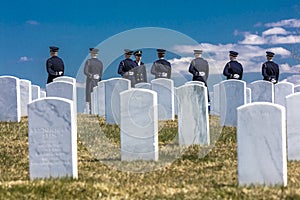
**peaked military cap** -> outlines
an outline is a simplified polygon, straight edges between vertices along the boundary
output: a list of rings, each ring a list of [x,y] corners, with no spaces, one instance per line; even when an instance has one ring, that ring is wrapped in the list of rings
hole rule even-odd
[[[142,55],[142,51],[140,50],[138,50],[134,52],[134,55]]]
[[[157,52],[160,53],[165,53],[167,51],[163,49],[157,49]]]
[[[59,48],[54,46],[50,46],[49,49],[50,47],[50,52],[58,52]]]
[[[95,48],[89,48],[91,54],[92,53],[97,54],[99,51],[99,49]]]
[[[240,53],[233,51],[229,51],[230,56],[237,57],[237,55]]]
[[[201,50],[194,50],[194,54],[202,54],[203,51]]]
[[[266,56],[271,57],[272,57],[276,54],[275,53],[268,51],[266,51]]]
[[[125,54],[130,55],[132,55],[133,51],[129,49],[124,49]]]

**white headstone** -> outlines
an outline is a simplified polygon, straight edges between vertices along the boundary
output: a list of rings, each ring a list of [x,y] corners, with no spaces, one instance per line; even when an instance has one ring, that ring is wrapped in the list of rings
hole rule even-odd
[[[288,160],[300,160],[300,125],[299,121],[300,117],[300,93],[296,93],[294,94],[288,95],[286,98],[286,110],[287,130],[287,135],[288,155]]]
[[[120,97],[121,121],[120,120],[121,138],[121,161],[142,160],[158,160],[158,119],[157,100],[157,96],[156,92],[150,90],[144,89],[132,89],[120,93]]]
[[[160,78],[151,81],[152,90],[156,92],[157,92],[158,98],[158,119],[161,120],[173,120],[175,119],[174,110],[174,83],[172,79]]]
[[[207,87],[197,84],[186,84],[177,89],[178,105],[179,105],[178,110],[178,125],[179,145],[193,145],[191,144],[210,145],[209,121],[208,110],[208,106]]]
[[[40,178],[61,177],[67,177],[65,176],[76,178],[78,177],[77,164],[77,133],[75,115],[73,108],[73,102],[64,98],[49,97],[34,101],[28,105],[28,126],[29,134],[28,132],[29,150],[29,161],[30,179]]]
[[[105,113],[106,123],[111,124],[120,124],[120,93],[126,90],[132,89],[131,88],[131,81],[123,78],[110,78],[112,79],[108,79],[105,83]]]
[[[294,85],[293,83],[285,82],[280,82],[276,84],[275,83],[274,90],[274,103],[284,106],[285,106],[285,97],[289,95],[294,93]]]
[[[280,184],[286,186],[287,184],[286,136],[286,128],[285,107],[276,104],[265,102],[257,102],[238,107],[238,121],[237,132],[238,154],[238,177],[239,185],[252,185],[250,184],[271,185]]]
[[[151,89],[151,84],[149,83],[142,82],[140,83],[135,84],[135,88]]]
[[[251,103],[251,89],[247,87],[246,90],[246,102],[247,104]]]
[[[74,101],[73,84],[73,83],[65,81],[55,81],[46,85],[46,93],[47,97],[59,97],[68,99]]]
[[[251,90],[251,102],[267,102],[274,103],[274,84],[268,81],[262,80],[258,80],[260,81],[255,81],[249,84],[248,86]]]
[[[97,88],[99,86],[94,87],[92,92],[91,93],[91,113],[95,115],[96,113],[97,115],[98,109],[98,103],[97,99],[98,93]]]
[[[64,81],[72,83],[75,85],[76,85],[76,79],[71,77],[65,76],[62,76],[58,77],[52,80],[55,82],[58,81]]]
[[[244,81],[238,80],[226,80],[221,82],[220,83],[220,122],[221,126],[236,126],[237,124],[237,111],[236,109],[240,106],[246,104],[246,84]]]
[[[76,90],[77,86],[76,79],[72,77],[66,76],[61,76],[59,77],[58,77],[54,79],[53,78],[53,82],[59,81],[63,81],[72,83],[73,87],[73,99],[76,111],[77,114],[77,88]]]
[[[204,82],[198,81],[189,81],[184,84],[196,84],[200,85],[205,86]]]
[[[296,85],[295,87],[294,85],[294,93],[299,92],[300,92],[300,85]]]
[[[46,92],[41,90],[40,93],[40,98],[42,98],[46,97]]]
[[[21,116],[28,116],[27,105],[27,104],[31,102],[32,98],[31,81],[22,79],[20,79],[20,89],[21,111]]]
[[[11,76],[0,76],[0,121],[3,122],[20,122],[21,118],[21,113],[20,94],[20,83],[18,78]]]
[[[97,110],[98,115],[104,117],[105,115],[105,82],[107,81],[100,81],[99,83],[98,81],[97,93],[98,96],[97,97],[98,106],[97,106],[98,108],[98,112]]]
[[[177,115],[178,115],[178,104],[177,89],[179,88],[175,87],[174,88],[174,114]]]
[[[31,85],[32,95],[32,101],[40,98],[40,87],[36,85]]]
[[[213,87],[213,99],[214,99],[213,103],[214,105],[213,104],[214,109],[213,114],[219,116],[220,112],[220,84],[215,84]]]

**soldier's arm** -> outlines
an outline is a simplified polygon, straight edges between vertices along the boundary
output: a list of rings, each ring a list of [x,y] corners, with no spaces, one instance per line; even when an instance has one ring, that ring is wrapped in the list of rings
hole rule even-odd
[[[100,81],[103,73],[103,64],[100,60],[100,72],[99,77],[100,75]]]
[[[154,62],[151,68],[151,74],[156,75],[157,71],[156,73],[156,63]]]
[[[276,80],[279,81],[279,67],[276,63],[277,69]]]
[[[123,71],[124,63],[125,62],[121,61],[118,68],[118,75],[119,73],[122,77],[123,76],[125,72]]]
[[[49,58],[46,62],[46,67],[48,74],[52,75],[56,75],[56,73],[53,68],[53,66],[50,59]]]
[[[241,67],[241,71],[239,75],[240,75],[240,78],[238,79],[242,80],[243,74],[243,68],[241,64],[240,63]]]
[[[88,78],[91,78],[92,76],[91,72],[90,74],[89,71],[89,64],[88,60],[85,62],[84,73]]]
[[[171,77],[171,64],[168,69],[168,73],[167,71],[168,77],[166,77],[170,79]]]
[[[189,70],[189,72],[194,75],[196,75],[197,70],[196,70],[194,66],[193,61],[190,63]]]
[[[267,73],[267,67],[265,63],[262,65],[262,74],[264,78],[264,79],[269,80],[270,80],[270,78],[268,74]]]
[[[61,74],[63,77],[64,73],[64,69],[65,69],[63,60],[61,58],[60,61],[61,59],[62,69],[62,74]]]
[[[209,74],[209,65],[207,61],[206,60],[206,64],[205,77],[205,83],[207,81]]]
[[[228,78],[232,77],[231,76],[231,74],[229,72],[229,64],[227,63],[224,68],[223,73],[223,75],[227,77]]]

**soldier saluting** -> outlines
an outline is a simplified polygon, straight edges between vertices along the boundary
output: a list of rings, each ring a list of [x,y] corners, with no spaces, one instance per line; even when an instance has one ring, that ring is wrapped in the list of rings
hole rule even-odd
[[[140,50],[138,50],[134,52],[135,59],[134,63],[135,61],[136,67],[134,69],[136,81],[136,83],[145,82],[147,82],[147,77],[146,68],[145,64],[141,61],[142,53],[142,51]]]
[[[279,76],[279,69],[278,64],[277,64],[274,62],[272,60],[275,54],[273,52],[267,51],[266,54],[267,61],[262,65],[262,70],[263,80],[269,81],[275,84],[276,83],[278,82]]]
[[[134,87],[135,83],[136,83],[134,71],[133,69],[137,66],[131,58],[133,51],[128,49],[125,49],[124,52],[125,59],[120,62],[118,69],[118,74],[119,74],[124,78],[129,79],[131,82],[131,87]]]
[[[164,59],[165,53],[166,50],[162,49],[157,49],[159,59],[154,62],[151,69],[151,74],[155,75],[155,79],[160,78],[166,78],[170,79],[171,77],[171,65],[168,61]]]
[[[91,92],[92,92],[94,87],[97,86],[99,81],[101,81],[101,79],[103,71],[103,65],[101,61],[97,58],[99,50],[95,48],[90,48],[89,50],[91,58],[86,61],[85,64],[84,69],[84,73],[86,76],[86,102],[89,103],[89,107],[91,111]]]
[[[229,54],[230,60],[225,66],[223,71],[223,75],[227,77],[227,79],[235,79],[242,80],[243,71],[243,67],[242,66],[236,59],[238,55],[238,52],[233,51],[229,51]]]
[[[46,68],[48,75],[47,84],[53,82],[53,79],[64,75],[64,63],[62,59],[58,57],[58,52],[59,48],[54,46],[50,46],[50,56],[51,56],[46,62]]]

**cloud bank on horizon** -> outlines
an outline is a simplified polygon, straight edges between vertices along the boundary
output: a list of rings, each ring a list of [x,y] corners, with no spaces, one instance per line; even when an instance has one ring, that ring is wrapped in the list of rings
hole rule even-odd
[[[200,44],[196,46],[188,46],[190,45],[182,46],[174,46],[172,51],[176,53],[189,54],[192,56],[182,57],[179,59],[174,59],[170,60],[173,69],[184,73],[189,65],[189,64],[193,58],[192,54],[194,49],[202,49],[204,52],[203,57],[210,63],[210,73],[215,74],[222,73],[224,66],[229,60],[228,51],[233,50],[239,52],[238,60],[241,62],[244,68],[244,72],[261,72],[262,63],[266,61],[265,52],[268,51],[273,51],[275,54],[274,61],[279,64],[281,73],[285,72],[290,73],[300,73],[300,64],[296,63],[300,61],[300,19],[287,19],[276,22],[267,23],[263,25],[264,30],[260,33],[243,32],[235,30],[233,34],[237,36],[241,34],[244,38],[236,43],[224,44],[198,43]]]

